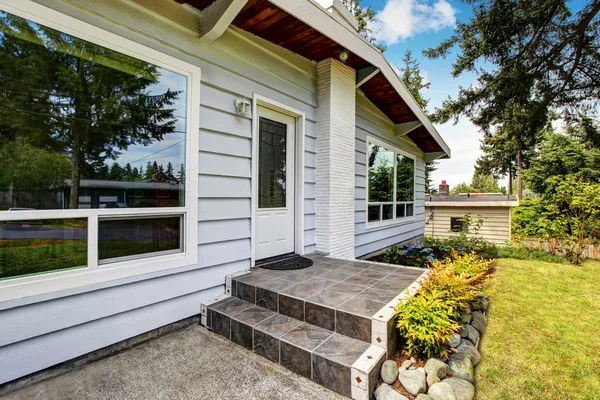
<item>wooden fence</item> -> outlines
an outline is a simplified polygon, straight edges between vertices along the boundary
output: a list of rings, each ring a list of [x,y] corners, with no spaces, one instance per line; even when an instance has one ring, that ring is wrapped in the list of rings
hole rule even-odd
[[[560,242],[556,239],[549,241],[532,238],[527,238],[519,240],[520,243],[526,246],[533,248],[539,248],[543,249],[548,252],[552,252],[555,251],[557,255],[561,255],[564,253],[561,249]],[[600,259],[600,248],[593,245],[587,245],[583,253],[586,259],[593,259],[597,260]]]

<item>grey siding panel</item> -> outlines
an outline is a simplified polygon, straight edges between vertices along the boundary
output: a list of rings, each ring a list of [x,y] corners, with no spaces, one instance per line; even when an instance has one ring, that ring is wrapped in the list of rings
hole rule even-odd
[[[199,210],[198,214],[200,221],[247,218],[250,219],[251,213],[251,204],[250,199],[200,199],[198,204]]]
[[[394,134],[394,125],[373,105],[362,95],[358,95],[357,102],[355,141],[355,256],[359,257],[423,234],[424,230],[424,167],[423,154],[414,144],[405,138],[398,139]],[[414,220],[394,225],[367,229],[366,222],[367,190],[367,141],[368,135],[389,143],[415,156],[415,189]]]
[[[223,285],[181,296],[162,302],[130,311],[115,314],[99,319],[8,345],[0,348],[0,383],[6,382],[99,349],[112,344],[199,313],[199,306],[202,301],[223,293]]]
[[[199,198],[251,198],[251,180],[248,178],[242,178],[222,176],[212,175],[203,175],[201,174],[198,179],[199,191]]]
[[[218,242],[249,238],[251,235],[251,226],[249,218],[243,218],[241,219],[236,219],[212,221],[200,221],[198,227],[198,234],[199,244],[205,244],[213,242]]]
[[[207,266],[217,265],[251,258],[251,252],[250,239],[248,238],[221,242],[217,242],[202,244],[198,245],[199,262],[200,266],[206,267]]]
[[[226,176],[251,178],[251,159],[227,154],[219,154],[200,151],[199,160],[199,173],[209,175]]]
[[[203,291],[223,284],[222,279],[223,271],[235,272],[249,268],[249,259],[215,267],[194,270],[162,277],[80,294],[7,310],[0,313],[0,326],[2,326],[2,335],[0,335],[0,372],[4,369],[2,365],[2,356],[6,354],[3,346],[96,320],[115,314],[126,312],[142,307],[153,305],[177,297]],[[191,316],[198,313],[198,309],[186,316]]]
[[[224,134],[220,132],[206,131],[200,129],[199,145],[201,152],[211,152],[221,154],[227,154],[231,156],[245,157],[249,159],[251,158],[252,150],[251,140],[252,139],[238,136]]]

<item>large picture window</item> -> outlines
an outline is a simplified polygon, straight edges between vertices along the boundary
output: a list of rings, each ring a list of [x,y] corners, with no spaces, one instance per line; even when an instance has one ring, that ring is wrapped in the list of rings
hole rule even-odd
[[[387,221],[391,222],[412,217],[414,213],[414,186],[415,164],[414,159],[388,145],[369,139],[368,144],[368,191],[367,198],[368,206],[367,219],[368,223],[374,223]]]
[[[139,59],[7,12],[0,11],[0,279],[72,268],[96,267],[113,262],[184,252],[184,223],[186,216],[186,173],[189,129],[188,116],[189,75]]]

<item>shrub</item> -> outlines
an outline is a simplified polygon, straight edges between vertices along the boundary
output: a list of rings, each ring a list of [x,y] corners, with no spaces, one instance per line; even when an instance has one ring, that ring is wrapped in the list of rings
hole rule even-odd
[[[568,260],[559,256],[551,254],[540,248],[530,248],[521,244],[511,244],[504,246],[499,246],[498,249],[497,258],[510,258],[522,260],[534,260],[555,263],[568,263]]]
[[[481,287],[487,283],[491,262],[483,259],[475,254],[456,254],[442,262],[432,262],[430,276],[423,284],[418,294],[410,299],[405,303],[400,303],[396,308],[398,320],[397,327],[400,333],[406,340],[406,350],[409,354],[415,351],[429,357],[433,355],[447,356],[447,344],[454,333],[458,332],[461,328],[460,322],[471,306],[477,301]]]
[[[387,263],[399,265],[405,265],[423,268],[427,266],[429,262],[434,262],[447,257],[447,253],[436,252],[434,249],[427,247],[409,247],[401,249],[396,246],[393,246],[387,250],[383,257],[383,261]]]

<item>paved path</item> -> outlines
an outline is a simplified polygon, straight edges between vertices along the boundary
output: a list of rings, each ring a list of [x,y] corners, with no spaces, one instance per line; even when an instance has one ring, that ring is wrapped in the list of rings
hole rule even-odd
[[[276,399],[287,400],[346,399],[253,353],[198,326],[194,325],[185,329],[142,344],[134,348],[87,365],[64,375],[53,378],[9,394],[2,400],[25,400],[42,399],[46,400],[89,399],[138,399],[142,400],[159,399],[225,399],[229,400]]]

